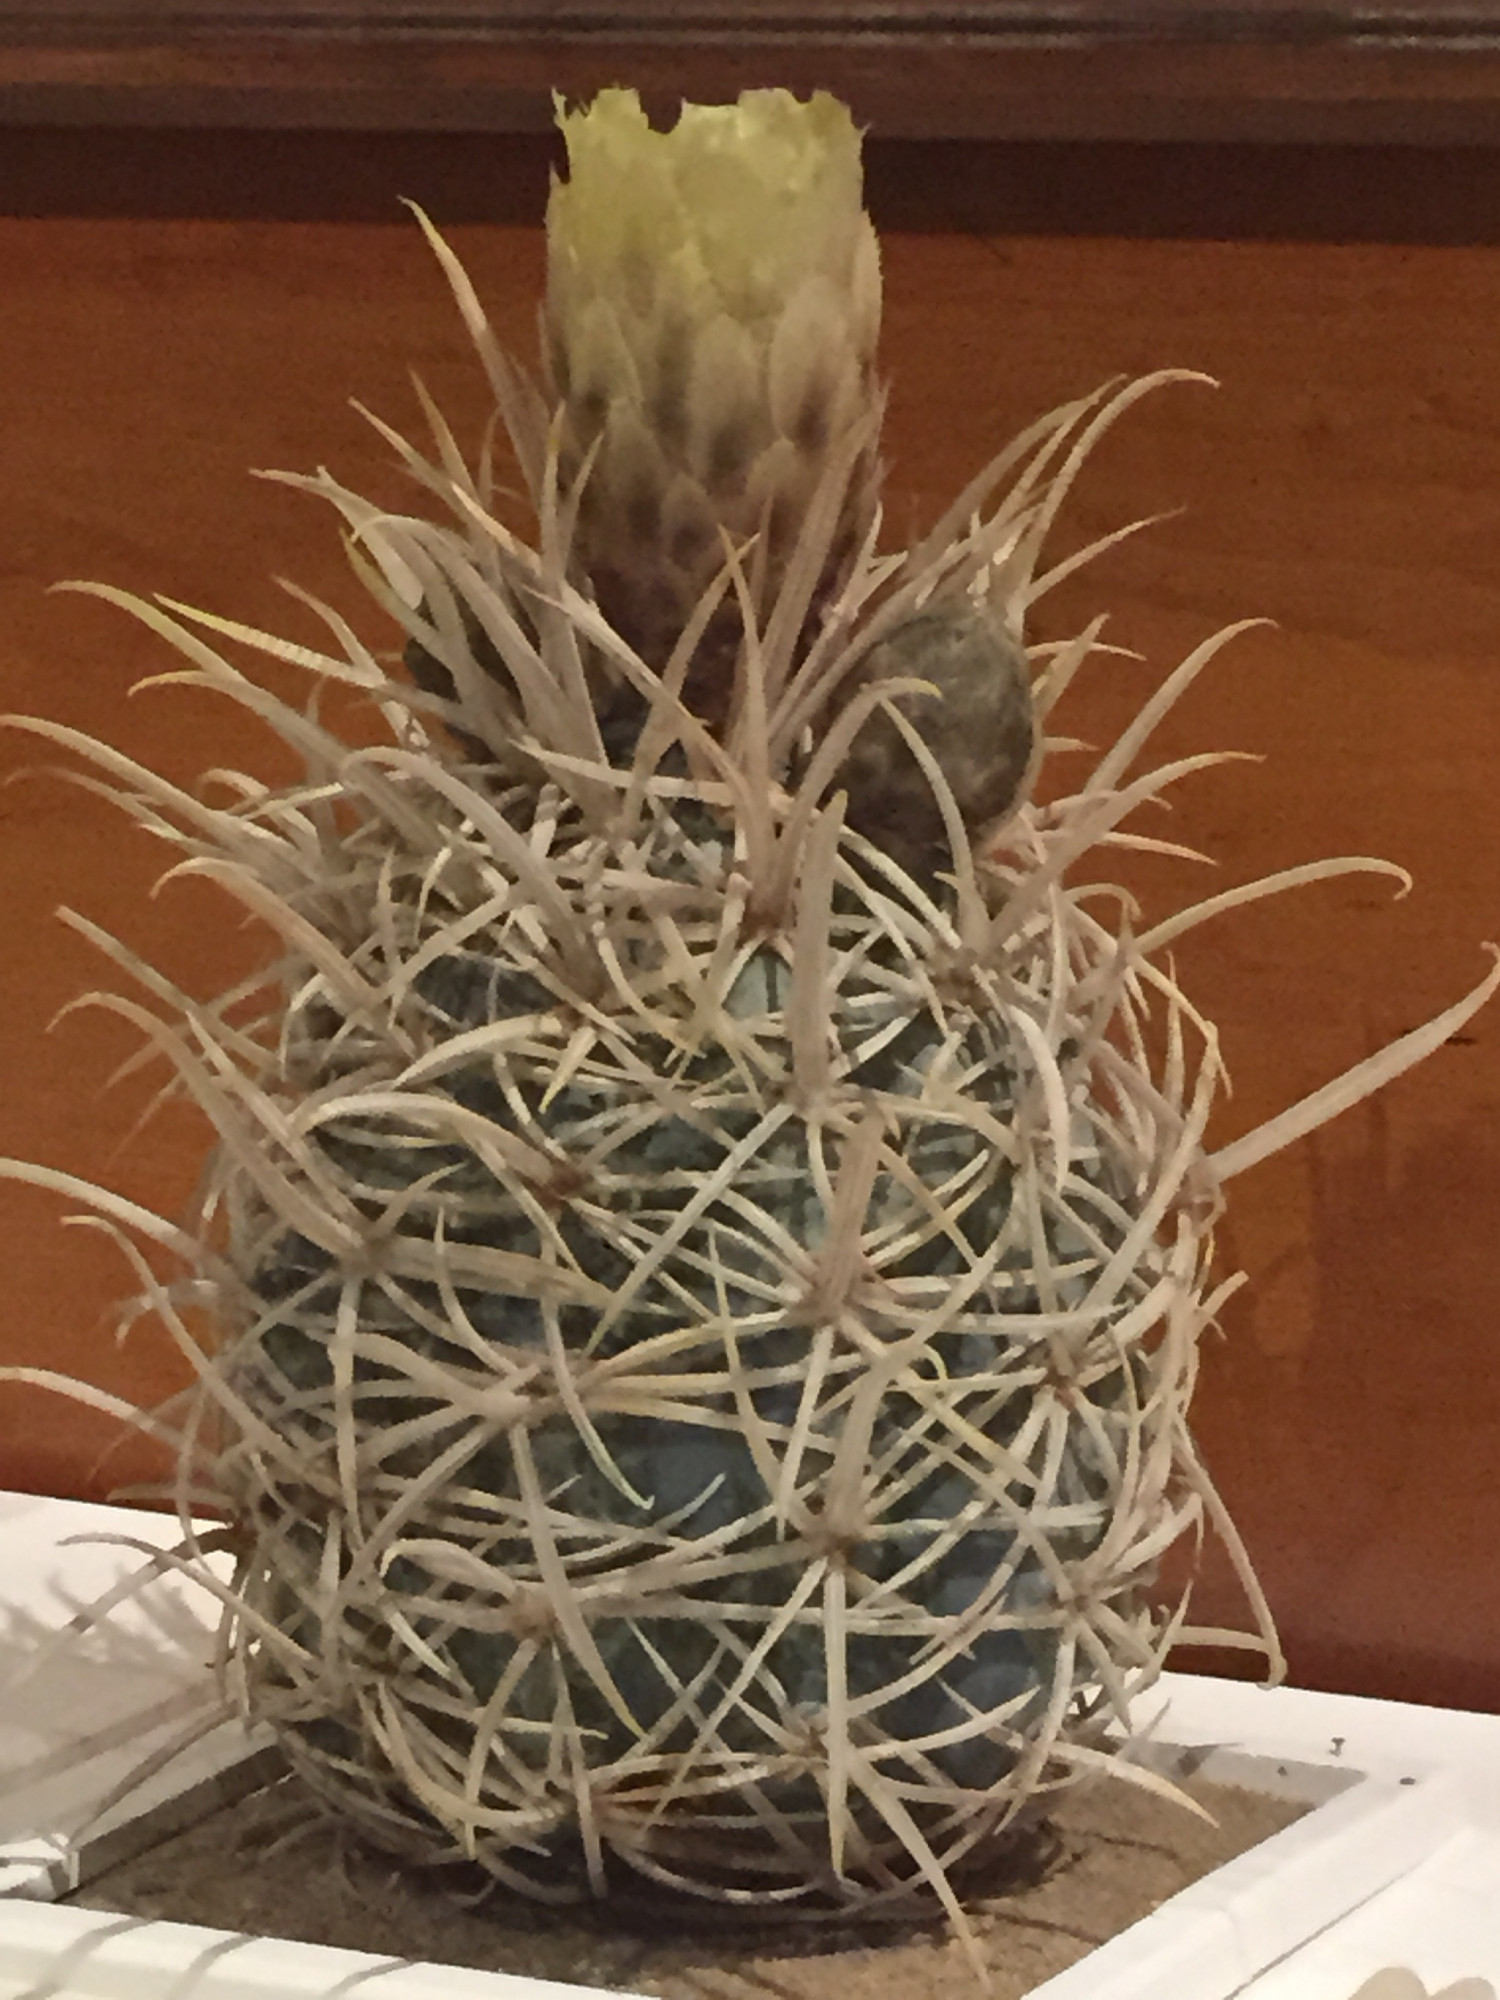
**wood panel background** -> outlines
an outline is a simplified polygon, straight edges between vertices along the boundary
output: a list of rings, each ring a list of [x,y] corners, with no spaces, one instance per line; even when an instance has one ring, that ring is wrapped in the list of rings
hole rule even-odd
[[[884,134],[907,138],[1492,143],[1500,136],[1500,9],[1494,0],[632,0],[159,0],[0,0],[0,123],[545,132],[554,89],[581,96],[626,76],[661,105],[685,95],[706,101],[765,83],[833,90]]]
[[[1077,540],[1142,513],[1183,510],[1103,561],[1048,618],[1111,609],[1113,637],[1145,657],[1096,667],[1072,700],[1072,726],[1101,742],[1171,663],[1218,624],[1256,612],[1276,622],[1239,640],[1161,734],[1161,749],[1242,748],[1264,759],[1193,781],[1166,826],[1213,851],[1224,883],[1335,851],[1389,855],[1417,877],[1408,899],[1356,881],[1314,890],[1204,930],[1181,955],[1190,990],[1219,1023],[1238,1088],[1218,1127],[1228,1138],[1435,1011],[1479,976],[1482,940],[1500,936],[1500,250],[1486,239],[1494,165],[1367,157],[1352,186],[1347,157],[1307,155],[1289,181],[1214,149],[1133,168],[1151,198],[1133,208],[1107,155],[962,148],[876,157],[871,174],[885,235],[892,531],[922,525],[988,451],[1042,409],[1113,374],[1176,364],[1210,371],[1223,386],[1160,392],[1103,449],[1062,531]],[[210,764],[268,765],[255,735],[201,696],[129,687],[170,661],[116,610],[48,587],[73,576],[163,592],[302,634],[309,621],[270,579],[283,574],[360,615],[329,518],[246,468],[331,466],[354,484],[400,496],[385,449],[348,407],[352,396],[399,423],[415,422],[414,367],[471,439],[486,418],[481,379],[397,188],[461,218],[453,234],[508,344],[529,354],[541,279],[542,150],[387,152],[306,138],[290,194],[283,140],[245,138],[230,154],[143,136],[136,152],[11,135],[12,213],[0,233],[0,704],[99,731],[187,783]],[[1203,1445],[1261,1569],[1299,1682],[1500,1709],[1500,1227],[1500,1014],[1493,1012],[1386,1097],[1234,1185],[1221,1259],[1251,1276],[1206,1355],[1197,1417]],[[32,766],[58,760],[9,734],[0,747],[18,776],[0,792],[1,1151],[97,1177],[170,1214],[192,1183],[203,1135],[177,1110],[133,1131],[157,1077],[105,1081],[134,1048],[128,1029],[94,1009],[48,1019],[101,978],[98,959],[51,914],[69,903],[192,983],[221,984],[259,948],[198,884],[148,893],[160,857],[95,798]],[[116,1346],[109,1304],[129,1283],[115,1250],[41,1192],[0,1187],[0,1359],[72,1370],[113,1392],[151,1402],[180,1380],[180,1367],[141,1331]],[[42,1393],[0,1390],[0,1484],[93,1495],[150,1469],[105,1420]],[[1141,875],[1151,908],[1203,889],[1176,863]],[[1203,1609],[1231,1609],[1227,1579],[1211,1569]]]

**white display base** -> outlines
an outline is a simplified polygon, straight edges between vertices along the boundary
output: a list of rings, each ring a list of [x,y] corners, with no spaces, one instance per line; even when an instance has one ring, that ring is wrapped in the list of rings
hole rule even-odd
[[[369,1989],[372,2000],[559,2000],[582,1989],[495,1973],[396,1963],[343,1951],[52,1906],[49,1899],[253,1785],[269,1753],[220,1714],[209,1666],[217,1607],[211,1593],[167,1572],[87,1631],[79,1623],[143,1558],[137,1550],[72,1538],[114,1536],[165,1550],[178,1538],[172,1519],[0,1493],[0,2000],[329,2000]],[[1039,2000],[1343,2000],[1371,1973],[1395,1961],[1412,1966],[1432,1990],[1468,1974],[1500,1981],[1500,1718],[1170,1675],[1141,1706],[1154,1764],[1304,1798],[1315,1808],[1294,1825],[1202,1880],[1035,1992]],[[110,1796],[147,1757],[195,1734],[191,1747],[120,1802]]]

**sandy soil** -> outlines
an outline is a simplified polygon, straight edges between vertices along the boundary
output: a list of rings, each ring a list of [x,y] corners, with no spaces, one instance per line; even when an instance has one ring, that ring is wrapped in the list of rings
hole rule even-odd
[[[583,1911],[548,1911],[498,1892],[465,1903],[451,1879],[403,1869],[366,1849],[326,1819],[293,1780],[283,1780],[101,1875],[70,1900],[89,1907],[352,1948],[398,1959],[432,1960],[682,2000],[942,2000],[970,1984],[963,1950],[942,1921],[861,1927],[761,1918],[754,1926],[705,1920],[700,1908],[645,1908],[636,1898]],[[1300,1816],[1298,1803],[1195,1781],[1186,1788],[1214,1815],[1214,1825],[1121,1783],[1106,1783],[1066,1801],[1003,1878],[970,1884],[966,1902],[991,1978],[993,2000],[1014,2000],[1145,1915],[1172,1894]]]

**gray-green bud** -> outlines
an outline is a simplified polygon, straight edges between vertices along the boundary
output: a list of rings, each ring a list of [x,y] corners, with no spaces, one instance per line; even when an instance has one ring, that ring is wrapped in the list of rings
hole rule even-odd
[[[905,621],[868,653],[856,688],[881,679],[918,678],[935,689],[896,696],[895,703],[919,732],[951,788],[966,827],[972,835],[1006,815],[1019,800],[1031,769],[1035,733],[1030,674],[1025,651],[987,607],[966,596],[927,606]],[[945,865],[948,841],[936,795],[905,738],[889,714],[878,710],[858,735],[838,780],[849,795],[845,821],[920,878]]]

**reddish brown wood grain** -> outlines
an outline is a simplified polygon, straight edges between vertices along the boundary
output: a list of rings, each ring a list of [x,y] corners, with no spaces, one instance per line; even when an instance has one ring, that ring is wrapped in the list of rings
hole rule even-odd
[[[0,122],[532,132],[547,128],[553,90],[583,95],[626,77],[665,108],[685,96],[707,101],[766,83],[836,90],[879,132],[902,138],[1492,143],[1500,131],[1500,12],[1492,0],[951,0],[640,0],[527,0],[195,0],[11,0],[0,8]]]
[[[1172,363],[1208,370],[1223,386],[1163,390],[1108,442],[1063,528],[1070,540],[1169,507],[1187,510],[1113,555],[1045,616],[1059,627],[1107,605],[1114,637],[1149,657],[1095,667],[1068,719],[1101,742],[1163,669],[1220,622],[1258,612],[1277,622],[1240,640],[1162,733],[1159,748],[1240,747],[1266,759],[1193,781],[1165,826],[1216,854],[1215,886],[1318,854],[1373,851],[1406,863],[1418,886],[1399,903],[1380,884],[1339,883],[1206,929],[1181,955],[1191,992],[1219,1023],[1238,1089],[1218,1128],[1231,1137],[1446,1003],[1480,974],[1480,940],[1500,935],[1500,570],[1500,255],[1493,248],[1127,240],[895,231],[886,238],[892,532],[924,522],[988,449],[1041,409],[1111,374]],[[0,379],[8,384],[0,475],[0,703],[102,731],[186,781],[208,763],[264,764],[255,733],[196,695],[126,690],[165,659],[120,613],[46,588],[69,575],[158,590],[300,632],[309,628],[268,579],[281,572],[353,609],[332,526],[310,501],[246,477],[248,466],[329,464],[355,484],[401,490],[348,398],[410,423],[414,365],[470,437],[485,418],[483,390],[437,276],[409,223],[52,219],[0,222]],[[1197,1419],[1206,1451],[1263,1572],[1299,1680],[1500,1708],[1500,1389],[1497,1385],[1500,1017],[1492,1014],[1379,1102],[1233,1186],[1220,1254],[1251,1277],[1206,1355]],[[5,1034],[0,1150],[102,1178],[170,1213],[192,1184],[203,1135],[178,1112],[128,1136],[154,1076],[102,1088],[133,1037],[96,1009],[47,1019],[101,976],[89,950],[50,919],[60,901],[76,906],[205,989],[250,962],[259,941],[194,884],[146,894],[158,858],[98,801],[40,774],[0,791],[0,1005]],[[153,1400],[181,1380],[181,1365],[142,1332],[115,1349],[107,1309],[129,1280],[110,1244],[57,1224],[66,1204],[31,1190],[0,1188],[6,1281],[0,1353]],[[92,1493],[145,1465],[135,1449],[94,1468],[111,1426],[41,1393],[0,1391],[0,1482]],[[536,223],[455,231],[506,341],[528,351],[543,262]],[[1137,872],[1152,909],[1202,886],[1176,864]],[[1201,1608],[1222,1615],[1232,1594],[1215,1568]],[[10,763],[55,762],[46,750],[5,738]]]

